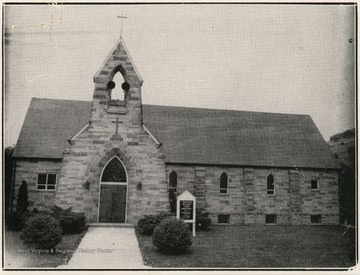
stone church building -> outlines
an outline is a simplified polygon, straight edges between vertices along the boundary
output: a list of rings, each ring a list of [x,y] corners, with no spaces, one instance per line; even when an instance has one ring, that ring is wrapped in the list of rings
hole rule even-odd
[[[208,211],[214,224],[339,224],[339,194],[338,165],[329,148],[310,116],[300,115],[143,105],[141,88],[143,81],[121,37],[94,77],[94,91],[92,102],[33,98],[28,111],[14,152],[15,166],[13,187],[15,199],[22,181],[27,182],[30,208],[49,209],[54,205],[84,212],[89,223],[124,223],[135,224],[142,215],[170,211],[169,190],[174,190],[178,195],[187,190],[197,197],[197,208]],[[123,100],[112,99],[113,79],[118,72],[122,75],[125,82],[116,84],[122,86],[125,94]]]

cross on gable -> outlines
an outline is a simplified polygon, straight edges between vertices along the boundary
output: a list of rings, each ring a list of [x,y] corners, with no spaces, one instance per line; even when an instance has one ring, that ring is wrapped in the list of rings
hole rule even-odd
[[[123,11],[121,16],[118,16],[116,17],[121,19],[121,25],[120,34],[120,38],[122,36],[123,24],[123,19],[126,19],[128,17],[123,16]]]
[[[113,121],[111,122],[116,124],[116,127],[115,134],[118,135],[118,125],[123,123],[121,120],[120,122],[118,117],[116,117],[116,121]]]

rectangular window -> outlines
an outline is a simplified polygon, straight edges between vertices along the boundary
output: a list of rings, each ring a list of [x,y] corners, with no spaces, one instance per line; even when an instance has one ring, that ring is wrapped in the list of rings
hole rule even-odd
[[[218,216],[218,223],[230,223],[230,215],[226,215],[223,214],[219,215]]]
[[[38,190],[55,190],[56,188],[57,178],[57,174],[50,174],[40,173],[42,174],[38,174],[37,189]]]
[[[277,224],[277,215],[273,214],[268,214],[270,215],[265,215],[265,223],[268,224]]]
[[[311,215],[311,224],[321,224],[321,215]]]
[[[311,180],[311,190],[319,190],[319,185],[318,180]]]

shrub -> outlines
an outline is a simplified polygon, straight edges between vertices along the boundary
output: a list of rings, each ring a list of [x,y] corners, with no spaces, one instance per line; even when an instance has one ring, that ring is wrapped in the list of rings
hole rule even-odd
[[[64,234],[80,233],[81,232],[86,228],[86,218],[84,212],[78,213],[71,211],[71,207],[66,209],[63,209],[55,205],[54,205],[51,210],[51,214],[55,219],[59,221],[61,227]]]
[[[153,215],[146,215],[138,221],[138,229],[140,234],[143,235],[152,235],[156,226],[160,224],[161,221],[167,218],[172,217],[172,215],[168,213],[159,213],[161,214]]]
[[[180,219],[173,218],[169,218],[164,220],[155,228],[153,236],[153,244],[162,252],[172,254],[179,254],[184,252],[188,248],[192,245],[192,238],[189,229],[188,225]]]
[[[34,214],[38,214],[40,212],[37,208],[33,208],[32,213]]]
[[[61,241],[62,237],[62,231],[59,222],[55,218],[48,214],[40,213],[33,216],[28,219],[23,230],[22,230],[20,238],[23,239],[24,243],[31,245],[39,249],[53,249]]]
[[[26,221],[28,214],[26,213],[22,213],[16,212],[10,213],[11,212],[7,213],[5,218],[6,220],[6,225],[8,229],[14,231],[18,231],[22,230]]]
[[[28,211],[28,204],[29,206],[28,197],[27,185],[26,181],[22,181],[22,183],[19,188],[18,192],[16,208],[16,212],[7,212],[5,217],[6,225],[9,230],[18,231],[22,230],[27,219],[30,215]]]
[[[175,214],[171,213],[163,212],[164,213],[157,214],[156,217],[158,221],[158,224],[160,224],[160,222],[166,219],[173,217],[175,217]]]
[[[142,235],[152,235],[155,228],[158,224],[158,220],[157,220],[155,215],[145,215],[143,218],[139,219],[138,224],[137,223],[139,232]]]
[[[200,231],[207,230],[208,230],[210,225],[211,225],[211,220],[208,216],[209,214],[208,212],[200,211],[196,211],[196,230]]]

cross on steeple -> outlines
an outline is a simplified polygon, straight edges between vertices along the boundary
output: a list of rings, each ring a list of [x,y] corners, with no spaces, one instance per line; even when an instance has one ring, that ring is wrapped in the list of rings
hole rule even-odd
[[[121,16],[118,16],[116,17],[121,19],[121,26],[120,33],[120,37],[122,37],[123,23],[123,19],[126,19],[128,17],[123,16],[123,11]]]
[[[113,121],[111,122],[116,124],[116,129],[115,134],[118,135],[118,125],[124,123],[121,121],[119,121],[118,117],[116,117],[116,121]]]

